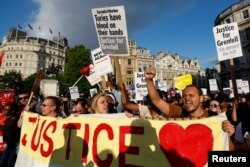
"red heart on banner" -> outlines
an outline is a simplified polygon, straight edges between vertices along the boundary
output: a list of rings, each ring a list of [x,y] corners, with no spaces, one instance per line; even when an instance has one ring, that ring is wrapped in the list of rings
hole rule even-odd
[[[185,129],[181,126],[175,123],[168,123],[162,127],[159,133],[159,138],[161,147],[166,157],[170,163],[174,167],[192,166],[203,167],[207,163],[208,157],[208,151],[212,150],[213,146],[213,139],[212,130],[208,127],[204,125],[200,124],[193,124],[189,126]]]

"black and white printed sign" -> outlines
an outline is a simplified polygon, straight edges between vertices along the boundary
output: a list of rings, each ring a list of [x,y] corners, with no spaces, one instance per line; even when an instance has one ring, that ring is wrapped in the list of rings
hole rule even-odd
[[[128,39],[126,22],[124,6],[114,6],[112,7],[102,8],[98,8],[92,9],[92,13],[96,30],[98,36],[99,44],[104,54],[112,54],[126,56],[124,55],[129,55],[129,52]]]
[[[242,52],[241,43],[239,34],[238,25],[235,21],[234,23],[220,25],[213,28],[213,31],[215,40],[216,48],[217,48],[218,60],[221,61],[230,59],[238,57],[240,57],[243,55]]]

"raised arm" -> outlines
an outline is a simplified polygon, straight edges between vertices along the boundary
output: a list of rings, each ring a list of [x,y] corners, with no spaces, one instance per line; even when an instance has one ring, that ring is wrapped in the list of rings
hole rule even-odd
[[[156,69],[154,68],[149,68],[145,70],[145,74],[144,75],[146,80],[148,92],[150,98],[153,104],[162,112],[168,115],[170,110],[170,104],[165,101],[162,99],[160,97],[154,85],[153,79],[156,75]]]

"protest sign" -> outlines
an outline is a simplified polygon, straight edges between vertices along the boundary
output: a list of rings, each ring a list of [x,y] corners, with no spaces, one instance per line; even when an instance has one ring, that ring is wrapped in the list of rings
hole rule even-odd
[[[90,90],[90,96],[92,97],[96,94],[98,93],[97,88],[93,88],[91,89]]]
[[[242,80],[241,85],[243,93],[245,94],[249,93],[249,84],[248,80]]]
[[[192,78],[191,74],[185,74],[187,75],[177,76],[179,77],[174,77],[175,87],[180,90],[186,89],[185,88],[186,86],[192,84]]]
[[[146,80],[144,76],[144,72],[136,72],[134,73],[135,83],[135,92],[136,96],[135,99],[138,100],[144,100],[148,93],[146,82]]]
[[[209,85],[210,91],[218,91],[218,87],[216,79],[209,79]]]
[[[229,141],[227,133],[223,132],[221,125],[222,121],[227,118],[219,116],[209,118],[193,120],[183,120],[175,121],[139,119],[133,118],[119,118],[114,114],[100,114],[99,117],[94,114],[88,114],[77,117],[70,117],[66,119],[60,119],[49,117],[39,116],[33,113],[25,113],[20,142],[20,147],[15,167],[23,167],[23,163],[27,167],[42,167],[61,166],[68,167],[72,166],[77,167],[88,166],[109,166],[113,167],[122,166],[196,166],[200,167],[207,166],[208,156],[208,151],[217,150],[228,150]]]
[[[0,113],[4,112],[3,111],[3,108],[6,103],[9,103],[14,102],[14,89],[0,89]],[[2,128],[0,128],[0,153],[4,151],[7,145],[6,141],[4,141]],[[8,116],[2,115],[0,115],[0,126],[3,126],[5,121],[7,117]]]
[[[79,94],[78,87],[76,86],[72,87],[69,87],[71,99],[77,100],[75,99],[77,99],[81,96]]]
[[[201,88],[203,95],[207,95],[207,88]]]
[[[215,41],[218,56],[218,60],[221,61],[230,59],[238,57],[240,57],[244,54],[242,54],[241,42],[239,34],[238,25],[235,21],[234,23],[224,24],[214,27],[213,30]]]
[[[92,9],[92,13],[96,30],[98,36],[99,44],[104,54],[127,55],[129,55],[129,50],[128,39],[126,22],[124,6],[115,6],[111,7],[99,8]]]
[[[111,60],[111,56],[109,55],[104,54],[101,49],[102,48],[98,48],[96,49],[92,51],[91,50],[92,60],[94,65],[97,73],[101,76],[106,74],[114,72],[113,71],[113,69]]]
[[[238,94],[242,94],[243,93],[242,86],[242,79],[236,79],[236,83],[237,91]]]
[[[159,88],[162,92],[163,91],[167,92],[167,85],[166,81],[159,81],[157,82],[158,90]]]
[[[14,102],[14,89],[0,89],[0,112],[2,112],[2,109],[5,104],[9,102]]]
[[[85,76],[91,85],[93,86],[103,80],[101,78],[100,76],[96,71],[94,66],[93,65],[92,63],[90,66],[90,68],[89,75],[87,75]]]

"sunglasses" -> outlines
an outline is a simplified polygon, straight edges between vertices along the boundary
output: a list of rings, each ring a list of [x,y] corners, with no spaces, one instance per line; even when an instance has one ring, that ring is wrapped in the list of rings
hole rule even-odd
[[[42,107],[50,106],[54,106],[52,105],[41,104]]]
[[[23,96],[25,97],[18,97],[18,100],[28,99],[30,97],[27,96]]]
[[[221,106],[216,104],[215,104],[211,104],[210,107],[212,108],[216,108]]]

